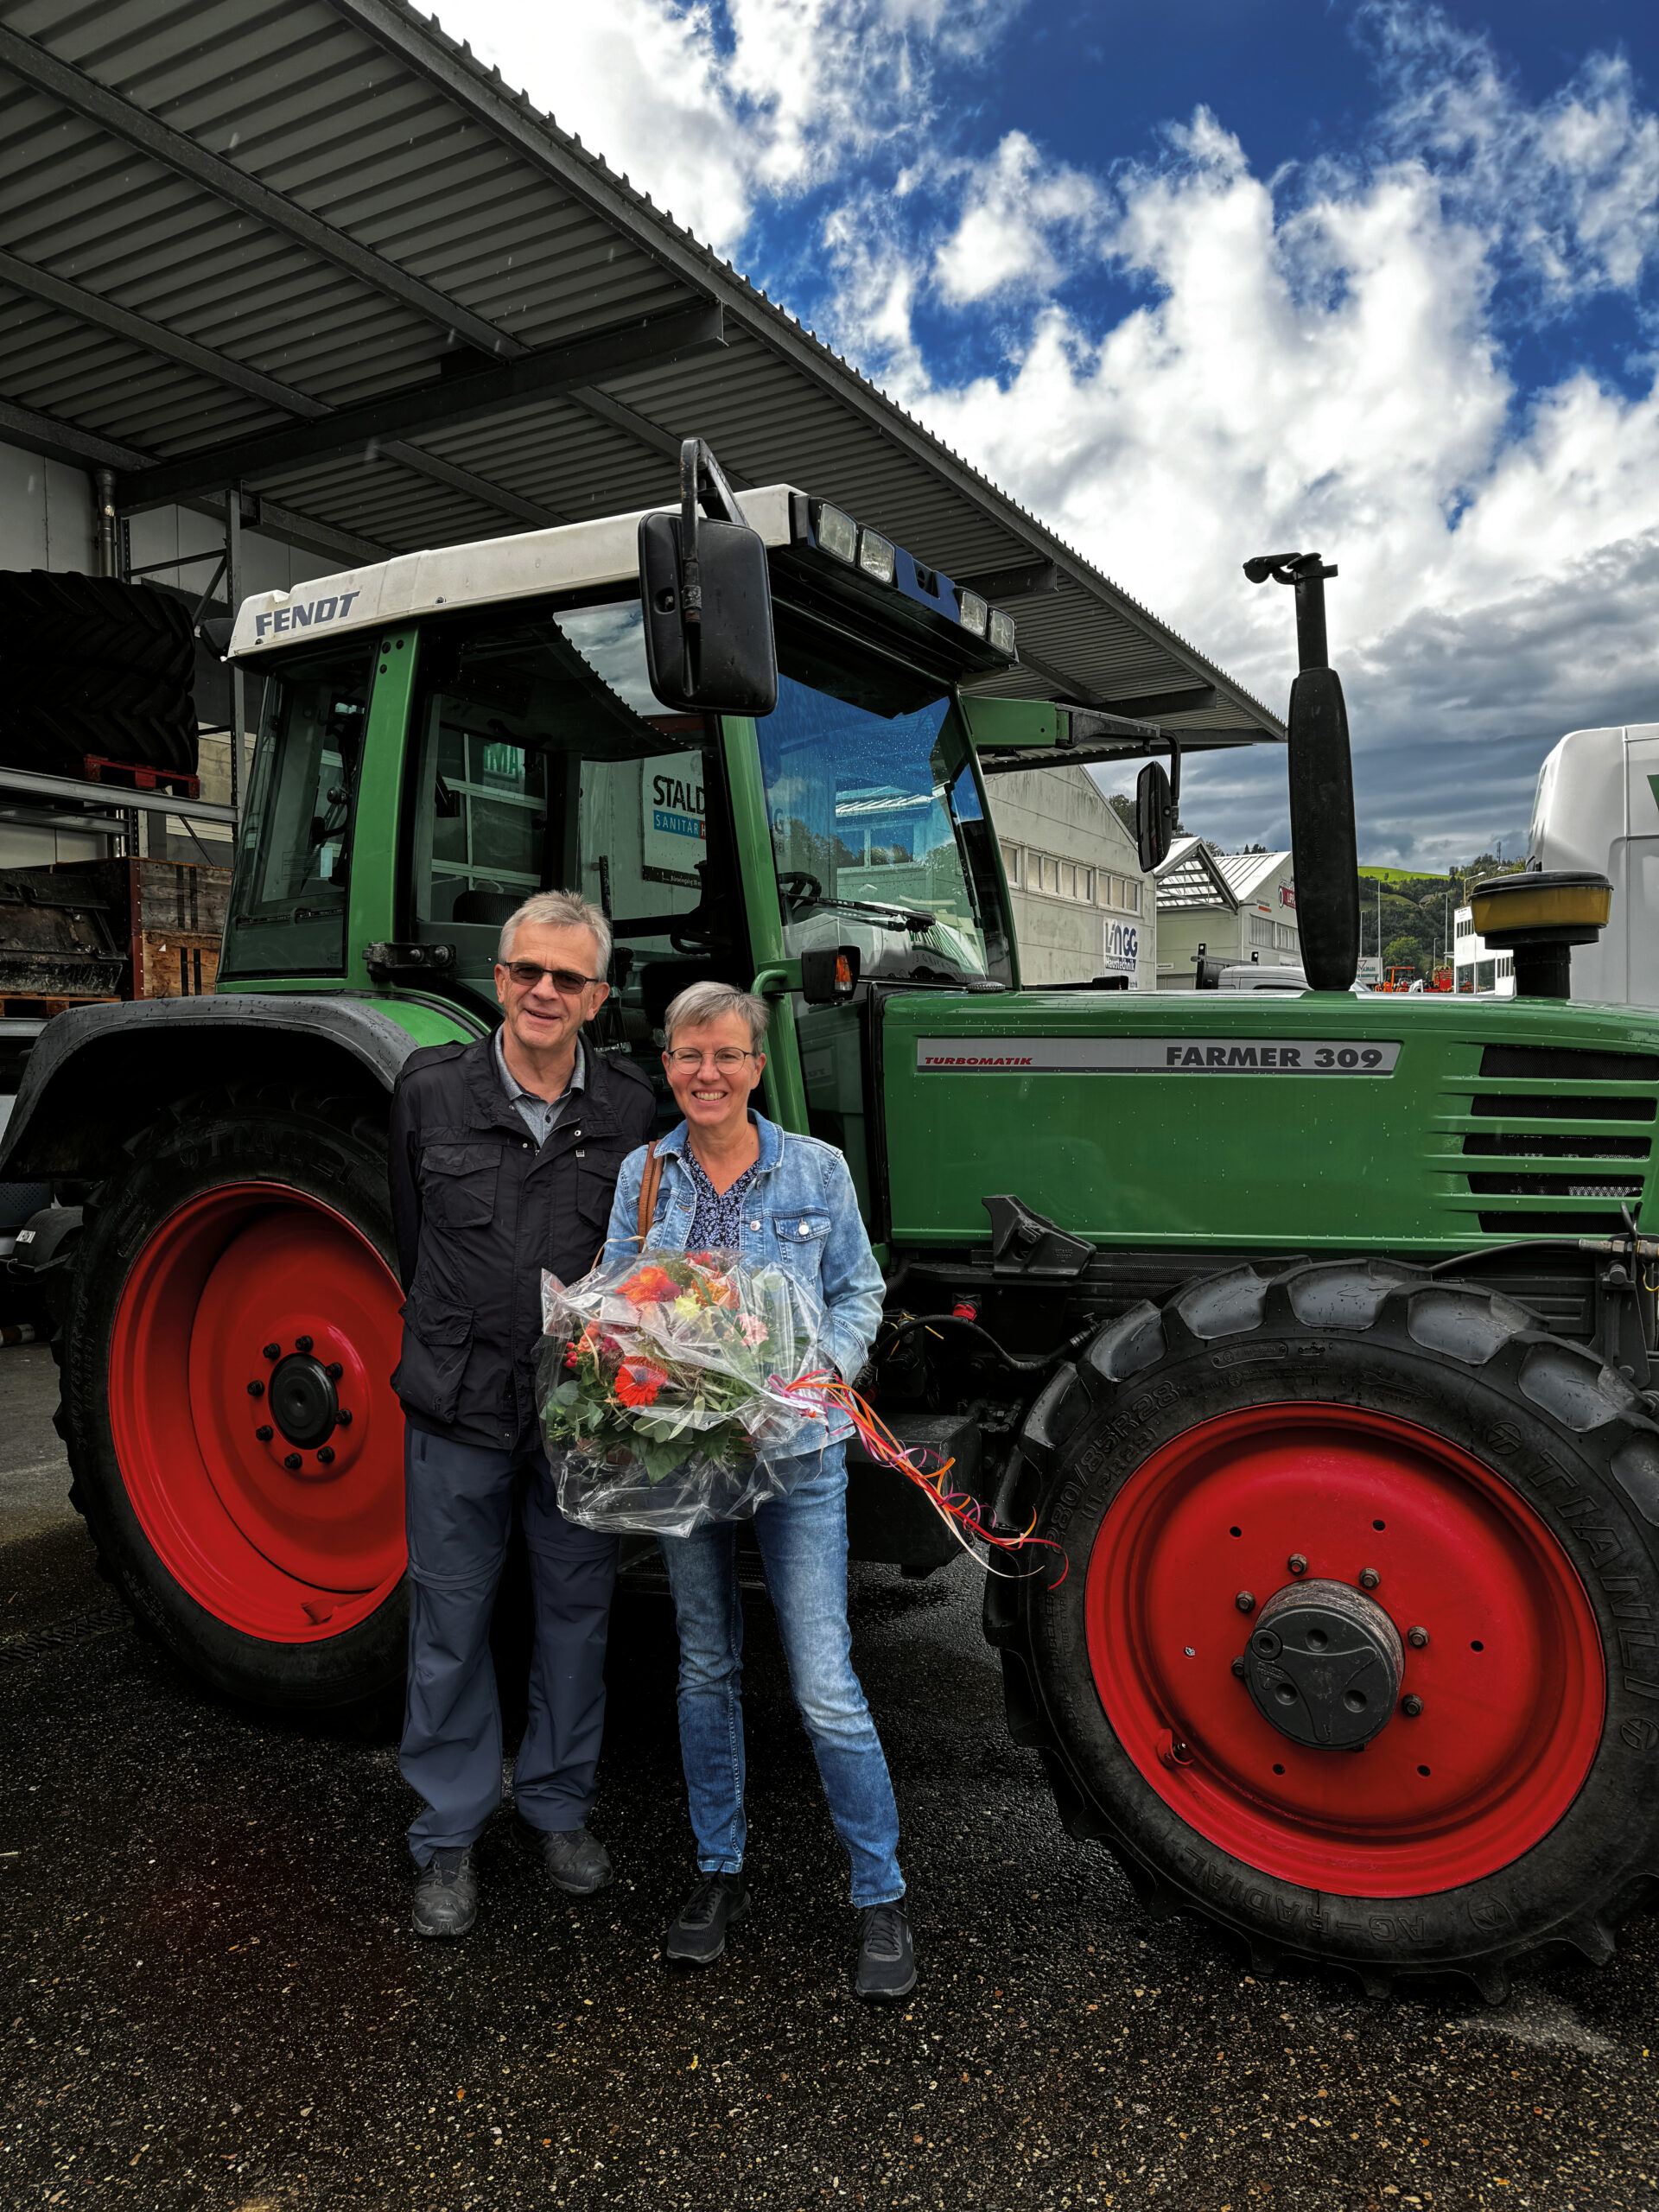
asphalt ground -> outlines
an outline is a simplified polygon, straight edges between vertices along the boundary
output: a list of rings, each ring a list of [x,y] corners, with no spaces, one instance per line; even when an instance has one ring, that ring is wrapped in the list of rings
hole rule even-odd
[[[978,1638],[976,1575],[964,1564],[920,1585],[855,1570],[855,1650],[894,1770],[924,1979],[908,2005],[874,2013],[852,1999],[846,1872],[792,1709],[766,1599],[748,1599],[752,1857],[758,1909],[722,1963],[699,1977],[665,1969],[658,1938],[691,1873],[674,1726],[672,1623],[660,1598],[625,1594],[613,1622],[611,1707],[597,1827],[618,1861],[618,1885],[580,1907],[551,1893],[499,1822],[482,1842],[483,1913],[464,1945],[424,1945],[408,1930],[407,1795],[391,1745],[273,1726],[209,1700],[138,1637],[92,1571],[50,1428],[50,1353],[36,1348],[0,1352],[0,1970],[4,1978],[0,2207],[120,2205],[185,2212],[464,2212],[529,2208],[1165,2207],[1185,2212],[1464,2212],[1472,2207],[1603,2212],[1659,2196],[1659,2106],[1652,2085],[1659,1921],[1632,1923],[1609,1967],[1533,1974],[1499,2012],[1460,1991],[1378,2004],[1315,1970],[1261,1981],[1202,1926],[1143,1916],[1109,1859],[1064,1835],[1033,1758],[1006,1742],[994,1662]]]

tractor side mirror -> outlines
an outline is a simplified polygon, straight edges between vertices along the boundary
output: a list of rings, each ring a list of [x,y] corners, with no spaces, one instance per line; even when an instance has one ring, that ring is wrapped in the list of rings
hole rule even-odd
[[[1290,552],[1255,557],[1243,565],[1246,576],[1253,584],[1272,581],[1294,588],[1299,661],[1287,719],[1288,798],[1299,925],[1305,973],[1314,991],[1346,993],[1357,975],[1359,937],[1357,840],[1349,729],[1340,679],[1329,663],[1324,585],[1338,572],[1317,552]]]
[[[1173,839],[1176,817],[1176,802],[1168,775],[1160,761],[1148,761],[1137,777],[1135,801],[1136,837],[1139,861],[1142,874],[1150,874],[1167,858]]]
[[[747,523],[708,444],[692,437],[681,447],[681,514],[653,513],[642,517],[639,535],[639,579],[649,681],[658,699],[674,710],[763,715],[775,709],[778,677],[766,551],[761,537]]]
[[[844,1003],[851,1000],[860,975],[861,954],[855,946],[807,950],[801,954],[801,987],[803,998],[809,1006],[827,1006]]]

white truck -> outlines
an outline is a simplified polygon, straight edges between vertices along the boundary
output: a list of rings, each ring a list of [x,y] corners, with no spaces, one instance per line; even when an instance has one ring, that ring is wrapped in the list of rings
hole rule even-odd
[[[1588,1001],[1659,1006],[1659,722],[1578,730],[1562,737],[1546,759],[1539,772],[1529,841],[1529,867],[1546,869],[1591,869],[1604,873],[1614,886],[1610,920],[1596,944],[1575,946],[1571,954],[1573,996]]]

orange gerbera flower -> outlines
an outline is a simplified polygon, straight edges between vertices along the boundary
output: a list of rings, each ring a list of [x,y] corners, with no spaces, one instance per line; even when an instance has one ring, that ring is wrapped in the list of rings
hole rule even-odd
[[[634,1407],[652,1404],[668,1377],[664,1371],[643,1358],[624,1362],[619,1369],[613,1385],[616,1396],[625,1406]]]
[[[679,1287],[665,1269],[655,1265],[643,1268],[622,1285],[622,1294],[637,1305],[671,1302],[679,1294]]]

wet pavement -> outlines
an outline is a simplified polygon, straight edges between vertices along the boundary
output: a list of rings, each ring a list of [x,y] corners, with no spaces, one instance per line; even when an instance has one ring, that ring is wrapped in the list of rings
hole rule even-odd
[[[787,1695],[765,1598],[750,1598],[751,1822],[758,1910],[719,1967],[690,1979],[664,1969],[658,1939],[691,1872],[672,1716],[672,1627],[662,1599],[636,1592],[618,1600],[599,1830],[619,1864],[618,1885],[581,1907],[550,1894],[498,1822],[481,1847],[485,1906],[474,1936],[459,1947],[424,1946],[407,1930],[406,1796],[391,1745],[262,1724],[206,1698],[137,1636],[95,1575],[51,1446],[49,1353],[0,1352],[0,1969],[4,1977],[0,2207],[120,2205],[184,2212],[495,2212],[495,2208],[926,2206],[1179,2208],[1179,2212],[1393,2212],[1396,2206],[1602,2212],[1659,2198],[1659,2104],[1652,2088],[1659,1919],[1634,1923],[1610,1967],[1532,1975],[1499,2012],[1462,1993],[1381,2004],[1314,1972],[1261,1982],[1203,1928],[1144,1916],[1107,1858],[1065,1837],[1033,1758],[1005,1741],[995,1665],[978,1638],[974,1571],[963,1565],[920,1585],[855,1571],[855,1649],[893,1766],[925,1979],[909,2005],[872,2014],[850,1998],[846,1873]]]

